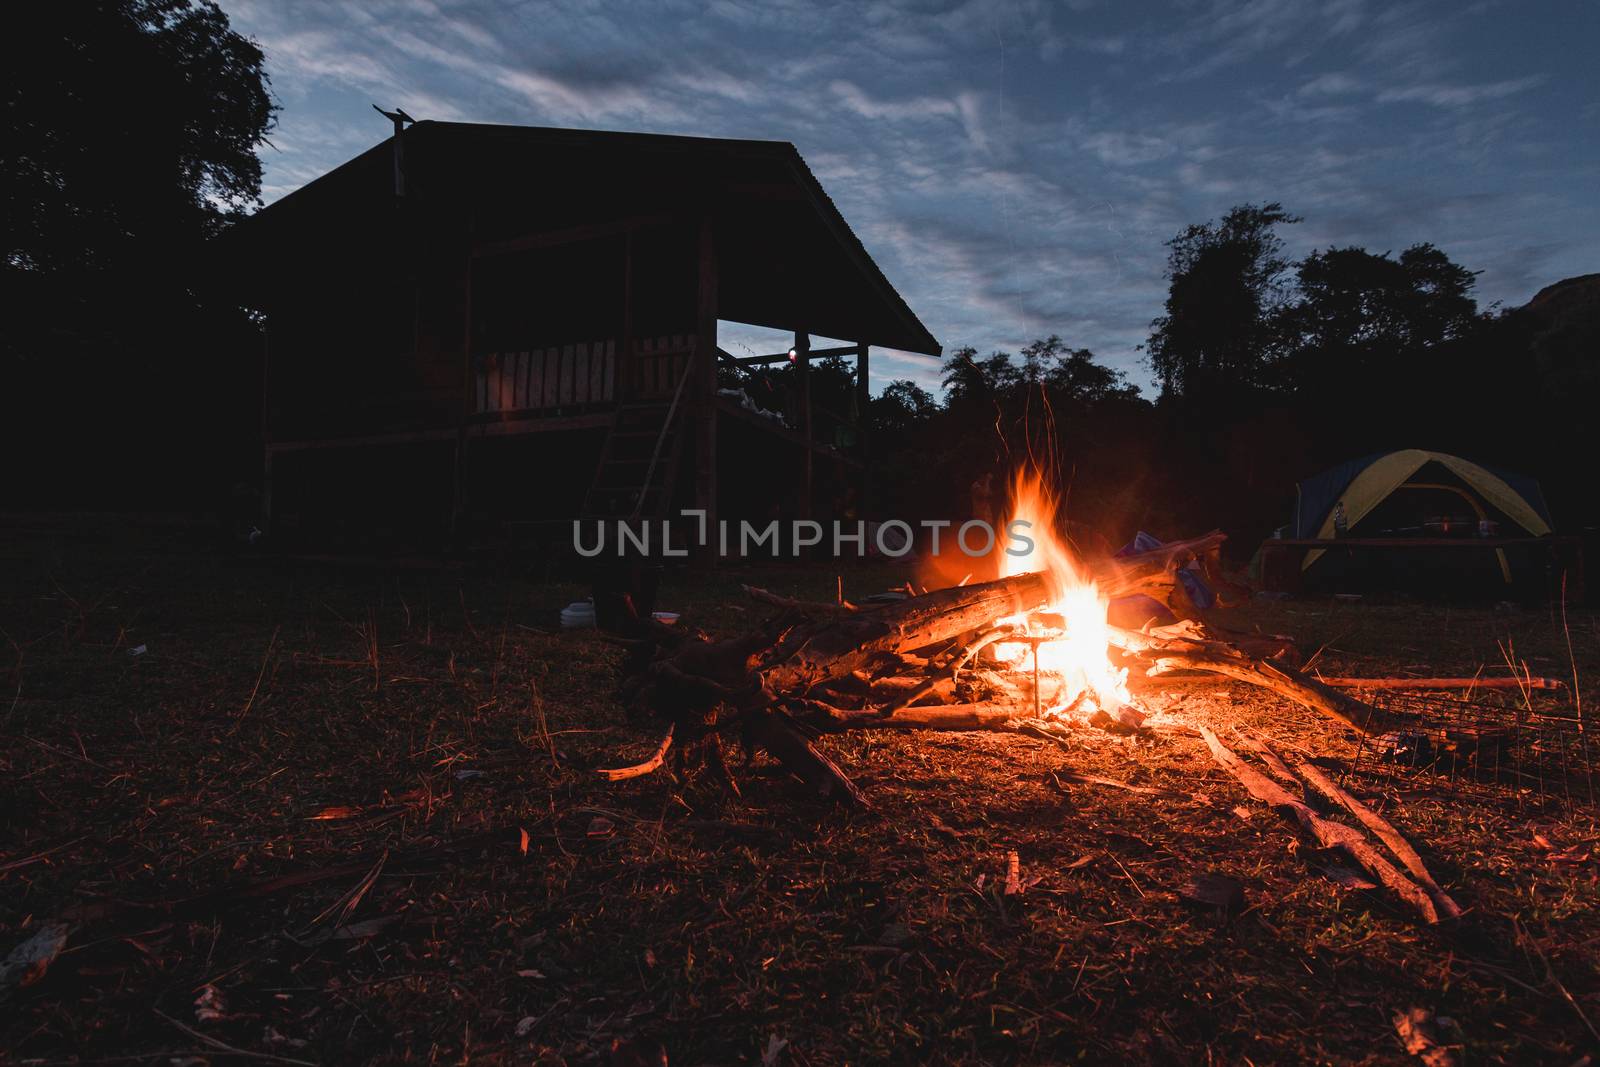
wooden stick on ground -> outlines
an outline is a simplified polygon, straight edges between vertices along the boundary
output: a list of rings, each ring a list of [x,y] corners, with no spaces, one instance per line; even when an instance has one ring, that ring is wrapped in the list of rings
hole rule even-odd
[[[1276,783],[1251,767],[1225,746],[1210,729],[1200,726],[1200,732],[1214,759],[1256,798],[1293,819],[1323,847],[1337,849],[1413,910],[1428,924],[1437,924],[1441,917],[1432,897],[1386,859],[1356,829],[1323,818]]]
[[[1422,678],[1391,677],[1387,678],[1324,677],[1316,679],[1323,684],[1339,688],[1370,689],[1452,690],[1457,689],[1565,689],[1565,683],[1558,679],[1543,677],[1517,678],[1450,677]]]
[[[1495,690],[1524,688],[1546,690],[1564,689],[1567,685],[1559,679],[1536,677],[1530,679],[1449,677],[1431,678],[1373,678],[1312,676],[1320,684],[1338,689],[1433,690],[1459,690],[1476,689]],[[1130,685],[1150,689],[1163,689],[1183,686],[1224,684],[1235,679],[1209,672],[1189,675],[1130,676]]]
[[[598,774],[605,779],[611,781],[619,781],[648,775],[661,767],[672,743],[675,725],[670,723],[656,750],[650,758],[638,764],[618,768],[598,770]]]
[[[876,711],[841,712],[831,717],[831,725],[846,729],[933,730],[953,731],[1004,730],[1022,714],[1016,706],[1004,704],[973,703],[944,705],[922,705],[906,707],[886,716]]]
[[[1433,900],[1442,918],[1452,919],[1460,917],[1461,909],[1436,883],[1421,857],[1401,833],[1389,822],[1343,788],[1312,763],[1301,762],[1294,772],[1313,789],[1329,801],[1346,810],[1388,846],[1390,850],[1407,868]]]

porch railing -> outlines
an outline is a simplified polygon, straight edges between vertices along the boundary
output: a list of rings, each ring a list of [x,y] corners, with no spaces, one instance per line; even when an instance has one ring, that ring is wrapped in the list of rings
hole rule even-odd
[[[632,359],[620,359],[614,339],[522,351],[487,353],[474,357],[474,411],[480,415],[502,415],[514,412],[540,412],[611,405],[623,400],[650,400],[670,398],[695,350],[694,335],[671,335],[637,340]]]

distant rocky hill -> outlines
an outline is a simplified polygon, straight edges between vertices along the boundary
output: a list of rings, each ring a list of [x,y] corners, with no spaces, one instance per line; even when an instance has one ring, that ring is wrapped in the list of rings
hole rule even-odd
[[[1546,395],[1578,397],[1568,390],[1588,390],[1585,400],[1592,403],[1600,383],[1600,272],[1566,279],[1541,289],[1526,305],[1510,313],[1527,333],[1530,348]]]

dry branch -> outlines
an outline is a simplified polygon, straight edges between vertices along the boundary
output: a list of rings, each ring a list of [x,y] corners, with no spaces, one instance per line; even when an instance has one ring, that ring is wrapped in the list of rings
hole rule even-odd
[[[820,751],[781,713],[767,713],[757,717],[748,724],[748,735],[787,767],[816,789],[820,796],[863,808],[871,807],[866,798],[833,761]]]
[[[1544,677],[1514,678],[1451,677],[1421,678],[1392,677],[1388,678],[1323,677],[1318,679],[1322,684],[1339,688],[1374,689],[1410,689],[1414,690],[1433,689],[1565,689],[1565,683],[1558,679]]]
[[[830,723],[840,728],[865,729],[966,731],[1007,729],[1009,724],[1020,717],[1016,706],[980,703],[916,706],[899,709],[887,717],[875,711],[861,712],[835,712],[830,718]]]
[[[1260,686],[1346,724],[1369,736],[1386,734],[1394,729],[1394,720],[1388,713],[1326,685],[1292,668],[1240,654],[1232,655],[1207,651],[1164,655],[1163,660],[1228,676]]]
[[[1301,763],[1294,769],[1297,776],[1327,800],[1346,810],[1388,846],[1391,852],[1413,875],[1432,899],[1441,917],[1451,919],[1459,917],[1462,910],[1436,883],[1421,857],[1402,834],[1390,823],[1331,779],[1312,763]]]
[[[620,781],[647,775],[658,769],[663,763],[673,740],[675,725],[670,723],[656,750],[650,758],[638,764],[618,768],[598,770],[598,775],[610,781]]]
[[[1276,783],[1251,767],[1225,746],[1211,730],[1201,726],[1200,732],[1214,759],[1257,799],[1292,818],[1324,848],[1337,849],[1431,925],[1439,922],[1441,917],[1432,897],[1386,859],[1355,829],[1323,818]]]

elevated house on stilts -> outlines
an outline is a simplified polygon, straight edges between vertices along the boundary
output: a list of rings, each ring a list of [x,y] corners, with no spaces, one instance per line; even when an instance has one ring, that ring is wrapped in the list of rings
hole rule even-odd
[[[507,530],[567,536],[572,518],[663,515],[688,506],[726,517],[823,517],[844,497],[863,518],[869,509],[870,441],[864,425],[871,346],[936,356],[941,348],[873,261],[790,143],[423,121],[394,136],[262,210],[229,239],[247,304],[265,315],[264,501],[274,534],[358,539],[389,533],[410,540],[465,544]],[[719,347],[718,320],[778,329],[795,340],[775,353],[734,355]],[[824,409],[811,403],[813,360],[843,359],[854,386],[847,403]],[[753,373],[772,394],[750,398],[740,388]],[[848,342],[812,349],[811,335]]]

